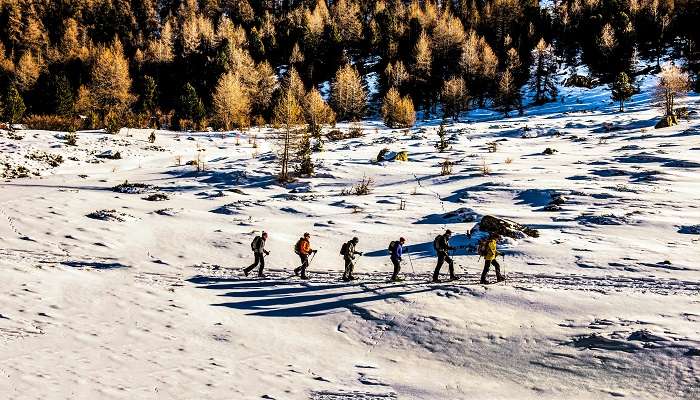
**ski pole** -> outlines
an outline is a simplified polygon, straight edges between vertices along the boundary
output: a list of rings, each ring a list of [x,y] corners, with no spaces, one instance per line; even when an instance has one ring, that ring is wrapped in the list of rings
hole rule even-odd
[[[412,262],[412,258],[409,252],[407,252],[407,253],[414,276],[415,276],[415,270]]]

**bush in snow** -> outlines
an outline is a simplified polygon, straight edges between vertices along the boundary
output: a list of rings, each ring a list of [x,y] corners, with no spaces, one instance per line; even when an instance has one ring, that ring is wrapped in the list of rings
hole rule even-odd
[[[367,195],[371,193],[374,187],[374,182],[373,178],[365,176],[360,182],[354,185],[347,189],[343,189],[340,194],[341,196],[354,195],[359,196],[363,195]]]

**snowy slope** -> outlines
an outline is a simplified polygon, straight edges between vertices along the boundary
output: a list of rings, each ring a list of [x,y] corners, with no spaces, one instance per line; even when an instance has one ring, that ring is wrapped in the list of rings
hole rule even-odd
[[[326,144],[315,176],[284,187],[275,183],[276,165],[269,129],[235,134],[158,132],[154,146],[145,140],[151,131],[124,130],[117,136],[81,131],[77,147],[66,146],[60,133],[25,130],[21,141],[0,133],[1,165],[25,165],[41,177],[8,180],[0,184],[0,351],[0,391],[7,398],[240,399],[475,399],[593,399],[625,396],[636,399],[692,399],[700,397],[700,252],[694,226],[700,224],[700,122],[696,116],[671,129],[653,130],[657,115],[645,91],[633,99],[626,114],[617,113],[605,90],[567,94],[565,102],[530,110],[525,116],[505,119],[482,109],[470,113],[468,122],[447,125],[452,147],[445,153],[435,152],[437,121],[426,121],[408,132],[388,129],[378,122],[364,122],[365,137]],[[506,285],[477,285],[481,266],[474,254],[459,250],[455,256],[460,282],[427,284],[433,266],[432,239],[448,227],[457,233],[454,242],[463,245],[474,224],[441,217],[460,208],[513,219],[540,230],[540,238],[504,242]],[[249,241],[264,228],[270,233],[267,280],[246,279],[239,270],[250,263]],[[312,246],[319,249],[306,283],[289,276],[299,261],[291,250],[295,241],[304,231],[312,232]],[[353,236],[360,236],[359,283],[338,283],[341,273],[340,244]],[[406,236],[411,257],[402,268],[408,280],[400,284],[385,283],[391,271],[385,248],[400,236]],[[340,196],[340,192],[365,176],[377,182],[368,196]],[[374,163],[377,153],[383,148],[409,151],[410,161]],[[64,162],[56,168],[25,157],[38,151],[63,156]],[[142,193],[116,193],[111,188],[125,181],[153,185]],[[440,176],[440,164],[446,157],[456,163],[452,176]],[[558,211],[543,211],[555,194],[566,200]],[[86,214],[111,209],[116,220],[91,219]],[[121,161],[95,157],[109,150],[122,153]],[[683,100],[691,110],[700,111],[698,96]],[[152,193],[164,193],[169,199],[157,202],[143,200]],[[205,164],[202,172],[185,163],[199,157]],[[497,142],[497,152],[488,152],[490,142]],[[255,133],[258,147],[248,140]],[[558,151],[544,156],[547,147]]]

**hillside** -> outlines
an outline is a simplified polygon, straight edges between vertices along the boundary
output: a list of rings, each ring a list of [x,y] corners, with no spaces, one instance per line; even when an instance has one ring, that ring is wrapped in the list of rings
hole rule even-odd
[[[9,399],[49,398],[170,399],[513,399],[696,399],[700,394],[700,275],[698,242],[700,230],[700,128],[698,96],[681,99],[691,118],[674,127],[654,130],[659,113],[651,105],[649,77],[621,114],[605,90],[566,90],[560,102],[528,109],[524,116],[507,118],[479,108],[445,127],[450,147],[443,154],[435,151],[439,121],[426,121],[409,130],[388,129],[379,121],[337,125],[340,131],[361,127],[363,137],[326,142],[324,152],[314,153],[316,176],[279,185],[273,128],[255,128],[243,133],[156,131],[155,144],[148,141],[151,130],[122,129],[116,136],[99,131],[78,131],[76,146],[66,145],[65,133],[31,130],[0,133],[0,169],[7,177],[28,174],[28,178],[7,179],[0,184],[0,334],[0,391]],[[473,251],[457,250],[454,257],[460,281],[428,284],[434,264],[432,239],[448,227],[455,232],[454,245],[474,244],[466,235],[484,214],[507,218],[539,230],[539,238],[503,240],[505,284],[478,285],[481,263]],[[267,279],[246,278],[240,270],[251,262],[250,240],[263,229],[270,233]],[[290,276],[298,263],[291,246],[307,230],[318,253],[311,263],[309,282]],[[386,283],[391,271],[385,248],[400,236],[406,237],[410,259],[403,264],[404,283]],[[338,253],[342,241],[359,236],[357,282],[341,283],[342,260]],[[375,181],[371,194],[342,196],[340,192],[367,176]],[[382,148],[408,152],[409,161],[374,161]],[[447,158],[454,162],[452,173],[442,177],[440,164]]]

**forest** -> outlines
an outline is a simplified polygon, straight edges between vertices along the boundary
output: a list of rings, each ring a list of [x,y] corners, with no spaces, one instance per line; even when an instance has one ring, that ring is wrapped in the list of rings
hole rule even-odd
[[[510,112],[557,99],[557,84],[590,86],[623,82],[633,88],[635,78],[668,56],[697,83],[700,69],[700,31],[696,25],[700,17],[700,6],[696,0],[557,0],[550,2],[531,0],[455,0],[451,1],[353,0],[198,0],[0,0],[0,108],[4,122],[24,122],[36,128],[68,130],[103,127],[113,130],[121,125],[186,129],[242,129],[267,123],[316,125],[381,115],[390,127],[412,126],[415,116],[458,119],[461,112],[479,106]]]

